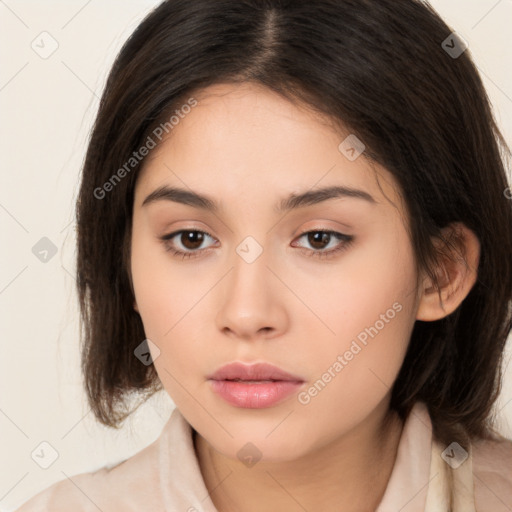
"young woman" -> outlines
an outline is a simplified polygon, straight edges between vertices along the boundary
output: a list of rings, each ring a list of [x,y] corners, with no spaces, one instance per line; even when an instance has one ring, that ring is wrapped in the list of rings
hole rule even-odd
[[[25,512],[48,510],[259,512],[263,511],[496,512],[512,510],[512,442],[496,433],[491,414],[500,389],[502,355],[512,324],[512,201],[505,170],[508,149],[495,123],[484,88],[465,44],[428,4],[415,0],[167,0],[149,14],[124,45],[110,73],[87,152],[77,206],[78,244],[78,289],[83,321],[83,368],[89,401],[99,421],[115,428],[129,413],[128,398],[165,390],[177,406],[157,441],[117,466],[67,478],[35,496],[18,510]]]

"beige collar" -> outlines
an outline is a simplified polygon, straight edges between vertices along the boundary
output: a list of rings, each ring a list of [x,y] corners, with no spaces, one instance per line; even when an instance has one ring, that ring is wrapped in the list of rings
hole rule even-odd
[[[464,461],[458,448],[442,446],[432,438],[432,423],[425,402],[417,402],[407,417],[399,443],[395,464],[382,500],[375,512],[444,512],[475,512],[473,482],[472,454],[470,452]]]
[[[456,512],[475,512],[473,485],[473,463],[471,450],[465,461],[456,468],[452,468],[442,457],[443,452],[447,448],[432,440],[432,425],[426,404],[417,401],[406,420],[399,443],[396,460],[383,499],[375,512]],[[175,409],[160,441],[160,480],[162,484],[162,495],[166,510],[195,510],[203,512],[217,512],[205,486],[194,450],[192,436],[192,428],[186,421],[179,410]],[[448,460],[446,453],[452,455],[449,449],[443,456]],[[453,496],[449,493],[453,481]]]
[[[458,447],[445,448],[434,440],[432,444],[432,452],[428,495],[426,501],[425,512],[476,512],[474,501],[473,474],[473,460],[471,447],[465,461],[466,451],[463,456],[457,455]],[[444,459],[453,461],[451,465]]]

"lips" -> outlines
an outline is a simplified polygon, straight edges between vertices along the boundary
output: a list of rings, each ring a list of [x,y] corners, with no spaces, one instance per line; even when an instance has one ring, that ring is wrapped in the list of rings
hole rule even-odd
[[[305,382],[302,378],[291,374],[275,366],[265,363],[259,363],[251,365],[247,365],[240,363],[232,363],[222,367],[213,374],[208,377],[211,389],[228,403],[233,406],[240,408],[260,409],[275,406],[299,390]]]
[[[223,366],[207,378],[213,380],[221,381],[225,380],[230,381],[245,381],[249,382],[274,381],[284,381],[301,383],[305,381],[301,377],[293,375],[273,365],[266,363],[258,363],[250,365],[235,362]]]

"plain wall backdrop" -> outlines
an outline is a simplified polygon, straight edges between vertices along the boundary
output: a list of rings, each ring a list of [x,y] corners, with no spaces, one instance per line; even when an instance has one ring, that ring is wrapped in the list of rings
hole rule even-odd
[[[147,401],[117,432],[96,423],[85,401],[79,367],[78,312],[75,296],[75,241],[74,204],[87,141],[108,71],[119,49],[145,15],[160,2],[153,0],[104,0],[56,1],[0,0],[0,112],[1,183],[0,194],[1,254],[0,277],[1,352],[0,367],[0,511],[12,511],[33,495],[58,480],[119,462],[139,451],[157,438],[173,407],[172,401],[164,392]],[[512,0],[432,0],[432,4],[450,26],[467,41],[495,109],[495,115],[508,143],[512,144],[512,42],[511,38]],[[501,396],[496,408],[502,433],[512,439],[512,365],[508,364]],[[509,339],[506,361],[511,361],[511,343]],[[56,460],[46,469],[40,466],[50,463],[56,455]]]

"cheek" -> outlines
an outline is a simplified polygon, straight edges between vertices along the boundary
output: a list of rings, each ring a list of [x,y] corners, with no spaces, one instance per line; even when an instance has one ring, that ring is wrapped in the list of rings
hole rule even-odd
[[[187,388],[192,392],[196,386],[192,383],[196,378],[199,384],[201,375],[196,369],[198,357],[204,350],[205,338],[200,332],[201,322],[201,310],[199,302],[215,282],[214,275],[205,280],[197,278],[197,272],[175,260],[163,247],[158,247],[154,241],[144,238],[134,228],[131,258],[131,268],[136,301],[146,337],[158,347],[159,353],[152,352],[153,361],[160,379],[173,400],[177,403],[183,391],[180,383],[187,383]]]
[[[322,425],[324,438],[336,437],[341,432],[347,432],[353,429],[369,415],[389,394],[403,362],[407,348],[413,323],[408,316],[411,308],[399,293],[390,294],[398,300],[393,301],[380,297],[373,297],[369,294],[366,301],[356,301],[347,303],[344,315],[338,317],[336,325],[337,337],[329,335],[323,337],[323,348],[318,345],[307,353],[311,372],[311,378],[306,389],[298,396],[297,418],[305,418],[305,428],[310,429],[303,436],[314,435],[315,426]],[[314,425],[308,425],[307,418],[315,418]],[[332,322],[336,321],[333,315]]]
[[[174,328],[199,299],[202,287],[184,268],[170,253],[166,252],[164,245],[152,239],[147,232],[134,226],[132,237],[131,260],[131,269],[136,302],[148,338],[164,341],[171,337]]]
[[[348,407],[358,407],[362,400],[371,400],[389,391],[399,371],[405,355],[414,323],[414,305],[416,297],[414,291],[415,275],[413,255],[408,244],[395,239],[393,244],[383,238],[376,237],[371,248],[345,260],[338,279],[325,282],[321,292],[310,297],[313,310],[322,312],[321,317],[327,327],[323,331],[315,350],[311,351],[311,365],[316,369],[319,388],[327,390],[318,395],[318,406],[322,401],[325,408],[330,400],[345,401]]]

